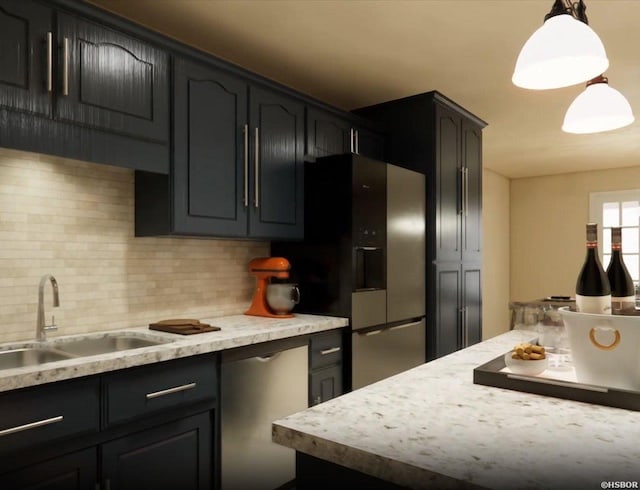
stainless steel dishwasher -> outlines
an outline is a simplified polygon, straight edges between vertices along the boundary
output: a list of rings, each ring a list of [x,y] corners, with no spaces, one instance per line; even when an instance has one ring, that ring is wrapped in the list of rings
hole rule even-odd
[[[270,342],[264,346],[256,345],[224,352],[221,367],[221,490],[273,490],[295,480],[295,451],[272,442],[272,421],[306,409],[308,405],[308,353],[307,340],[302,340],[288,339],[284,341]]]

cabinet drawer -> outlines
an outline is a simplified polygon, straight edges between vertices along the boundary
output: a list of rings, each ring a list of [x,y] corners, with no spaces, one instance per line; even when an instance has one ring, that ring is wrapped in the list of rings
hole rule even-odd
[[[343,388],[342,365],[340,364],[311,372],[309,376],[309,406],[313,406],[324,402],[339,396],[343,393]]]
[[[338,330],[312,337],[310,341],[310,369],[312,370],[342,362],[342,331]]]
[[[8,393],[0,395],[0,454],[55,441],[70,436],[97,431],[99,427],[99,381],[96,377],[64,383],[40,386],[21,391]]]
[[[159,411],[171,409],[210,399],[215,399],[217,391],[217,365],[215,356],[199,356],[153,364],[120,372],[105,376],[103,386],[105,393],[105,427]]]

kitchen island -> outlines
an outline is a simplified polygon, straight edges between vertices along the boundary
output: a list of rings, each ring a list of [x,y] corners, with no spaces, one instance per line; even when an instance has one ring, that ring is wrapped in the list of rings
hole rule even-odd
[[[336,486],[336,478],[347,478],[350,484],[362,477],[368,488],[406,487],[411,488],[574,489],[583,488],[637,488],[640,481],[640,412],[589,404],[474,384],[473,369],[509,351],[515,344],[536,338],[536,332],[511,331],[501,335],[277,421],[273,422],[273,441],[298,451],[300,488]],[[612,482],[631,482],[617,487]]]

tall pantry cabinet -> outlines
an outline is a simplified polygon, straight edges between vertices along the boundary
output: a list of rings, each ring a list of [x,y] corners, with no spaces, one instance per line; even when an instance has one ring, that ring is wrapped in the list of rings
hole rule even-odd
[[[369,118],[384,125],[388,139],[386,146],[386,161],[424,173],[427,178],[427,214],[425,226],[427,241],[426,273],[427,333],[426,357],[429,361],[481,341],[482,327],[481,268],[482,154],[482,129],[488,124],[437,91],[433,91],[355,110],[356,114]]]

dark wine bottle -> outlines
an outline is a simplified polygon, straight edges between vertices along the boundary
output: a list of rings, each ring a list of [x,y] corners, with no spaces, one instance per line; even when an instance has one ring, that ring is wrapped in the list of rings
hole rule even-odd
[[[586,256],[581,270],[578,276],[576,286],[576,308],[578,312],[601,314],[611,314],[611,292],[609,280],[601,264],[598,254],[597,229],[597,224],[593,223],[586,224]]]
[[[611,227],[611,259],[606,271],[609,281],[611,289],[611,293],[612,311],[614,312],[635,309],[635,287],[632,279],[624,262],[622,254],[621,231],[621,227]]]

